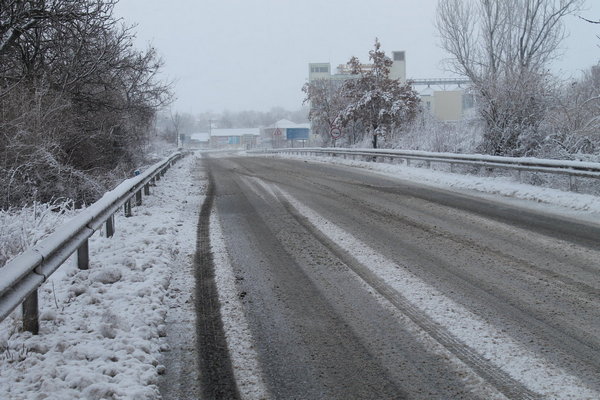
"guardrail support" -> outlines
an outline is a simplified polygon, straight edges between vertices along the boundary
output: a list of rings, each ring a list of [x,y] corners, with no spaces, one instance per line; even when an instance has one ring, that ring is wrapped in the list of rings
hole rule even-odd
[[[144,195],[148,196],[149,194],[150,196],[150,184],[148,183],[144,185]]]
[[[78,249],[77,252],[77,260],[78,268],[82,270],[86,270],[89,269],[89,241],[87,240],[86,239]]]
[[[135,198],[136,196],[136,206],[141,206],[142,204],[142,191],[140,190],[139,189],[136,193]]]
[[[38,294],[37,289],[27,296],[27,297],[22,304],[23,320],[23,329],[30,332],[36,336],[39,332],[39,327],[38,304]]]
[[[106,237],[109,238],[113,236],[114,234],[114,215],[111,215],[106,221]]]
[[[576,181],[576,177],[572,175],[569,175],[569,190],[573,192],[576,192],[577,190]]]
[[[124,213],[125,217],[130,217],[132,216],[132,212],[131,199],[128,199],[124,204]]]

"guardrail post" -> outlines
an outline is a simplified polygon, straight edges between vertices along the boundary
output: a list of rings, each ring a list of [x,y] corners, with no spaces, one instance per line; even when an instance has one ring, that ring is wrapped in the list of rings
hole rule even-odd
[[[450,172],[453,173],[455,172],[455,165],[454,163],[450,163]]]
[[[406,159],[406,166],[409,167],[410,167],[410,159]]]
[[[426,159],[426,164],[427,168],[431,169],[431,161],[427,160]]]
[[[136,206],[141,206],[142,204],[142,191],[140,190],[139,189],[136,193],[135,198],[136,196]]]
[[[89,269],[89,241],[85,240],[82,245],[78,248],[77,253],[77,264],[79,269],[84,270],[85,270]]]
[[[114,215],[111,215],[106,221],[106,237],[109,238],[113,236],[114,234]]]
[[[573,192],[576,192],[577,190],[576,181],[576,177],[573,175],[569,175],[569,190]]]
[[[27,296],[27,297],[22,304],[23,320],[23,329],[30,332],[36,336],[39,332],[38,304],[38,294],[37,289]]]
[[[124,213],[125,217],[131,217],[132,215],[131,199],[128,199],[124,204]]]
[[[148,183],[144,185],[144,195],[148,196],[149,194],[150,196],[150,187],[149,183]]]

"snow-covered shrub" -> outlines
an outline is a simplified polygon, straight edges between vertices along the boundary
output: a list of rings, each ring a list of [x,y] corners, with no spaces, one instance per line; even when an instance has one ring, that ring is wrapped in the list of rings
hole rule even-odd
[[[394,148],[439,152],[462,153],[473,153],[480,144],[482,140],[482,124],[476,119],[466,119],[456,122],[446,122],[438,120],[427,112],[424,112],[418,119],[406,129],[395,132],[393,141],[390,146]]]
[[[15,208],[4,211],[0,209],[0,269],[8,261],[28,248],[33,246],[39,241],[51,233],[70,216],[74,214],[72,201],[63,200],[50,203],[35,203],[30,207]]]

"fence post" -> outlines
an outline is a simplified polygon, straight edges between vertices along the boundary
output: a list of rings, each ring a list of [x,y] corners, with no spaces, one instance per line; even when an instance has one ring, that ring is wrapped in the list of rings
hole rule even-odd
[[[111,215],[106,221],[106,237],[109,238],[113,236],[114,234],[114,215]]]
[[[30,332],[36,336],[39,332],[38,304],[38,294],[37,289],[30,294],[29,294],[22,304],[23,318],[23,329]]]
[[[89,241],[85,240],[83,244],[78,248],[77,253],[77,262],[78,268],[82,270],[86,270],[89,269]]]

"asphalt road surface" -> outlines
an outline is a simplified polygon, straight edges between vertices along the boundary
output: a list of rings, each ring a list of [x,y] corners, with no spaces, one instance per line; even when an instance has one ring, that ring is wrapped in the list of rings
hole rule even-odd
[[[592,222],[578,222],[468,194],[434,189],[348,167],[264,157],[207,157],[204,161],[214,186],[214,206],[218,214],[268,391],[274,399],[384,399],[593,398],[600,390],[600,227]]]

